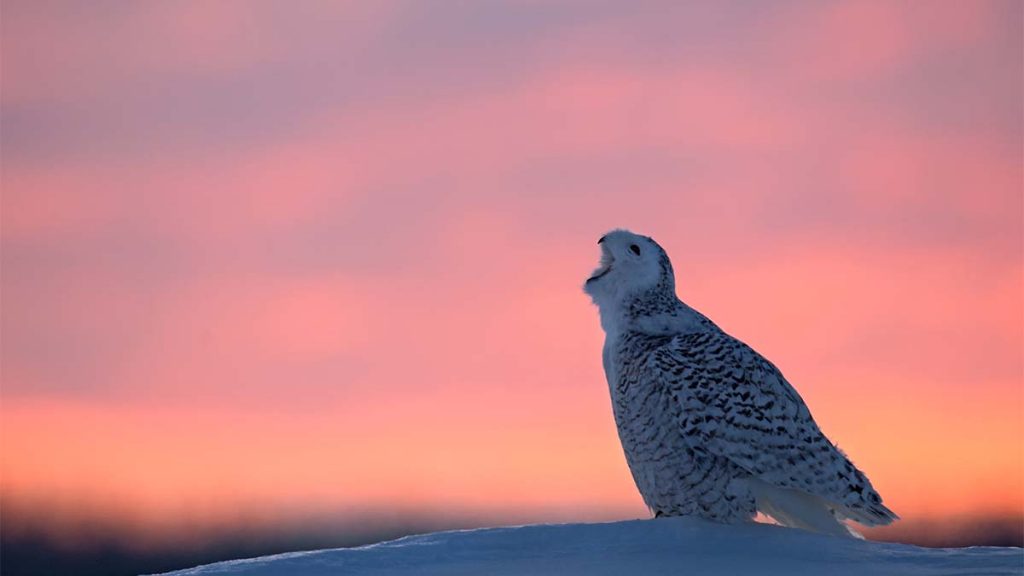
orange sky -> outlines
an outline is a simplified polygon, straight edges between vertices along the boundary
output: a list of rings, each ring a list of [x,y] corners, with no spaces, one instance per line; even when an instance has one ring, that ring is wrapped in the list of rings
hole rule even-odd
[[[645,514],[618,447],[601,367],[598,316],[579,287],[598,259],[595,240],[610,227],[628,227],[655,237],[673,257],[681,297],[777,363],[806,399],[821,426],[869,475],[889,505],[906,519],[1021,514],[1024,504],[1022,208],[1021,5],[1015,2],[892,2],[651,4],[642,10],[578,3],[493,3],[440,7],[398,2],[301,4],[242,2],[104,5],[103,9],[5,1],[2,24],[2,479],[4,497],[43,509],[128,517],[146,526],[372,507],[534,512],[536,518],[636,517]]]

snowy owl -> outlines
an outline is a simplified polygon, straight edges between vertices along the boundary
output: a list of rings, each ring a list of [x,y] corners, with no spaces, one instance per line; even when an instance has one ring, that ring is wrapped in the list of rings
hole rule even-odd
[[[885,506],[867,478],[819,429],[802,399],[773,364],[676,297],[672,265],[665,251],[651,238],[616,229],[598,240],[602,253],[600,266],[585,283],[584,289],[598,307],[606,338],[602,356],[617,428],[630,471],[644,501],[656,516],[692,515],[727,523],[750,521],[760,511],[785,526],[844,536],[859,536],[843,522],[846,518],[868,526],[889,524],[898,517]]]

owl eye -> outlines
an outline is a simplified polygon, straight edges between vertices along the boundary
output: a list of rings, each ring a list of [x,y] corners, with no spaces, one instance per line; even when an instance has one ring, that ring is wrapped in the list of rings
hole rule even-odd
[[[631,251],[638,256],[640,255],[640,249],[638,245],[634,244],[633,244],[629,246],[630,251]]]

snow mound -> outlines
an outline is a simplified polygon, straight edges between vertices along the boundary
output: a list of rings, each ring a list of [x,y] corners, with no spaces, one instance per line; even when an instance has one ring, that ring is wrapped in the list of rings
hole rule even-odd
[[[953,549],[933,549],[848,539],[762,524],[728,526],[691,518],[667,518],[596,524],[541,525],[432,533],[363,547],[283,554],[246,560],[229,561],[170,573],[176,576],[235,575],[257,576],[416,575],[639,575],[684,574],[688,576],[738,574],[787,575],[807,574],[840,576],[853,575],[945,576],[950,575],[992,576],[1024,574],[1024,549],[984,547]]]

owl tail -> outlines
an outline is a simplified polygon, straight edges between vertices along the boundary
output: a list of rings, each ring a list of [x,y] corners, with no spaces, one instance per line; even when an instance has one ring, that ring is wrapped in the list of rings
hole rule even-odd
[[[778,487],[756,479],[750,479],[750,488],[756,500],[756,506],[758,510],[784,526],[815,532],[845,537],[864,539],[861,535],[843,522],[842,518],[826,500],[799,490]]]

